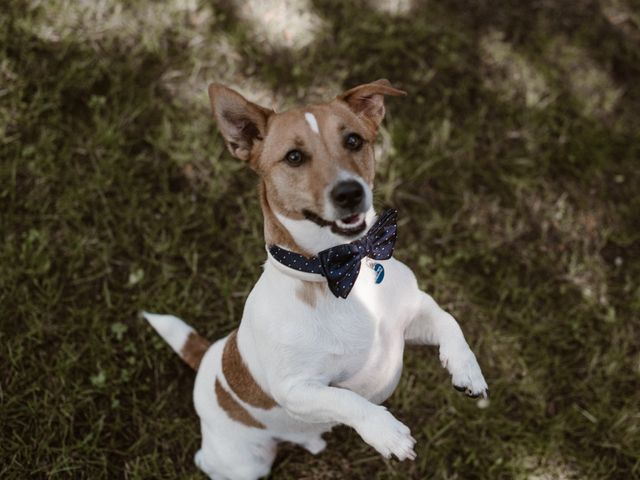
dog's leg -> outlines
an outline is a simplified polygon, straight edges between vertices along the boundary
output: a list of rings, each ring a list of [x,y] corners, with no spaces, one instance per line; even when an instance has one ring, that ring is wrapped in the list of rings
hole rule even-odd
[[[227,420],[219,425],[211,425],[201,421],[202,443],[201,448],[194,457],[195,464],[199,468],[213,480],[257,480],[268,475],[277,452],[277,442],[261,435],[262,430],[256,432],[255,438],[242,427],[238,429],[230,428],[231,421]]]
[[[488,387],[482,373],[475,356],[469,347],[458,323],[451,315],[440,308],[433,298],[424,292],[420,292],[419,307],[417,314],[410,324],[405,332],[405,340],[409,343],[436,345],[440,346],[440,359],[443,366],[452,374],[452,382],[455,388],[464,392],[471,397],[488,396]]]
[[[383,407],[372,403],[355,393],[345,389],[327,386],[316,382],[299,381],[294,383],[289,382],[274,390],[274,395],[278,403],[287,410],[290,415],[303,421],[313,423],[331,423],[336,422],[348,425],[355,429],[363,439],[385,457],[390,458],[393,454],[400,460],[409,459],[414,460],[416,455],[413,449],[416,440],[411,436],[410,430]]]

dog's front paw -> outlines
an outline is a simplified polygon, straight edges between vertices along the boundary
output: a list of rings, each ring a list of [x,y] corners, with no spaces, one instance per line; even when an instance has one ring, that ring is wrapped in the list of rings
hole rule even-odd
[[[443,367],[447,368],[451,375],[454,388],[465,393],[469,397],[476,398],[481,397],[486,399],[489,395],[489,389],[476,358],[472,351],[466,346],[453,350],[441,349],[440,353],[440,357]]]
[[[413,460],[417,457],[413,448],[416,441],[411,435],[409,428],[399,421],[385,408],[380,406],[376,406],[373,414],[369,415],[356,429],[365,442],[370,445],[386,458],[390,458],[393,454],[401,461],[407,459]]]

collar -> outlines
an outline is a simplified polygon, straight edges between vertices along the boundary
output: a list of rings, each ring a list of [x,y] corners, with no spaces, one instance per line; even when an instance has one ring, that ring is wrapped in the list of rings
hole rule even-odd
[[[315,273],[298,270],[293,268],[289,267],[283,263],[275,259],[269,249],[274,247],[272,246],[265,245],[268,261],[277,269],[283,273],[287,275],[304,281],[317,282],[326,282],[325,278],[323,277],[321,273]]]
[[[326,279],[329,288],[336,297],[347,298],[356,281],[360,271],[362,260],[369,258],[376,260],[385,260],[391,258],[395,244],[397,232],[397,210],[387,210],[377,219],[364,236],[349,243],[341,244],[324,250],[312,257],[306,257],[300,254],[286,250],[276,245],[267,246],[268,259],[281,271],[293,277],[308,281],[322,281]],[[384,277],[384,268],[379,264],[375,264],[373,268],[380,274],[375,283],[380,283]]]

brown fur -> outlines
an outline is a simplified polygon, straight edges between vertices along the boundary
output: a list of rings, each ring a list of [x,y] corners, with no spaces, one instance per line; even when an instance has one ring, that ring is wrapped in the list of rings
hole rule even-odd
[[[241,404],[237,402],[229,392],[223,387],[218,378],[216,378],[215,385],[215,391],[218,403],[220,406],[227,414],[230,418],[245,425],[261,429],[266,429],[265,425],[255,419]]]
[[[301,212],[303,208],[316,212],[323,212],[325,202],[324,193],[328,185],[334,182],[340,170],[350,171],[362,177],[370,186],[374,182],[374,159],[373,148],[376,132],[371,124],[354,114],[343,101],[335,100],[328,104],[310,106],[291,110],[270,118],[267,131],[282,131],[284,138],[272,141],[270,136],[261,147],[258,171],[261,176],[261,203],[265,220],[265,237],[267,244],[276,244],[306,256],[312,256],[294,242],[290,235],[277,219],[273,211],[297,220],[304,218]],[[367,141],[360,152],[351,152],[343,148],[343,137],[347,131],[358,133]],[[301,149],[310,159],[300,167],[292,168],[281,161],[287,152],[294,148]],[[304,117],[305,112],[314,113],[320,129],[320,134],[312,133]]]
[[[265,241],[267,245],[279,245],[292,251],[297,252],[309,257],[312,255],[297,244],[291,235],[281,223],[273,212],[266,194],[266,188],[264,182],[261,182],[259,189],[260,200],[264,219],[264,229]]]
[[[249,370],[243,360],[237,344],[237,329],[228,337],[223,351],[222,360],[222,371],[229,386],[241,400],[252,406],[264,409],[270,409],[278,405],[257,383]]]
[[[280,113],[253,104],[234,91],[218,84],[212,84],[209,88],[212,110],[220,131],[233,155],[247,162],[261,177],[261,203],[265,220],[265,235],[267,244],[278,244],[292,251],[309,256],[309,252],[302,251],[276,217],[274,212],[296,220],[304,219],[302,211],[307,210],[323,215],[326,189],[336,181],[338,173],[342,170],[357,174],[372,187],[375,162],[373,149],[378,127],[384,115],[383,95],[403,95],[402,91],[393,88],[387,80],[380,80],[351,89],[330,102],[293,109]],[[350,133],[357,133],[366,141],[360,151],[351,151],[344,147],[344,137]],[[291,149],[300,150],[308,160],[298,167],[292,167],[282,160]],[[320,133],[313,132],[304,117],[307,111],[316,117]]]
[[[266,193],[270,204],[275,210],[291,218],[298,219],[303,218],[300,212],[303,207],[316,212],[322,212],[325,200],[324,193],[327,186],[334,182],[339,170],[351,171],[359,175],[371,186],[374,178],[374,161],[373,148],[376,132],[372,125],[356,115],[341,101],[335,99],[332,103],[293,109],[273,117],[268,124],[269,133],[260,152],[259,171],[264,181]],[[357,133],[365,139],[366,143],[360,151],[354,152],[346,150],[343,145],[344,134],[353,132]],[[307,162],[299,167],[293,168],[281,161],[288,151],[295,148],[301,150],[308,158]],[[305,112],[313,113],[318,123],[321,134],[312,133],[304,117]],[[271,132],[282,132],[276,135]]]
[[[317,282],[301,281],[299,285],[296,289],[296,294],[297,298],[311,307],[315,307],[317,303],[318,297],[323,294],[327,287],[323,283]]]
[[[181,357],[189,366],[195,370],[198,370],[200,364],[203,356],[210,346],[210,342],[209,342],[195,332],[191,332],[188,337],[180,352]]]

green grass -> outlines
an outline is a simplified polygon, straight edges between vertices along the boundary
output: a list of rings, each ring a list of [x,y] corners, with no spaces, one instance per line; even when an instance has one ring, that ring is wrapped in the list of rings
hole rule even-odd
[[[410,13],[392,14],[365,2],[311,1],[307,12],[314,26],[289,40],[278,31],[265,34],[234,1],[180,1],[89,2],[5,0],[0,7],[0,473],[2,479],[47,478],[203,478],[191,461],[199,442],[198,420],[190,402],[194,375],[136,314],[142,309],[179,314],[212,340],[235,328],[264,258],[262,227],[253,174],[228,155],[209,117],[206,84],[220,80],[271,106],[329,97],[358,83],[386,76],[411,95],[388,102],[384,152],[378,170],[378,203],[394,205],[402,214],[397,256],[414,268],[422,286],[458,318],[482,365],[493,395],[490,407],[482,410],[453,390],[433,348],[409,348],[401,384],[387,405],[415,433],[418,457],[415,463],[385,462],[352,431],[339,427],[329,438],[329,449],[316,458],[290,445],[280,450],[272,478],[597,479],[640,478],[640,83],[640,11],[622,0],[564,2],[414,2]],[[282,28],[295,28],[295,15]]]

